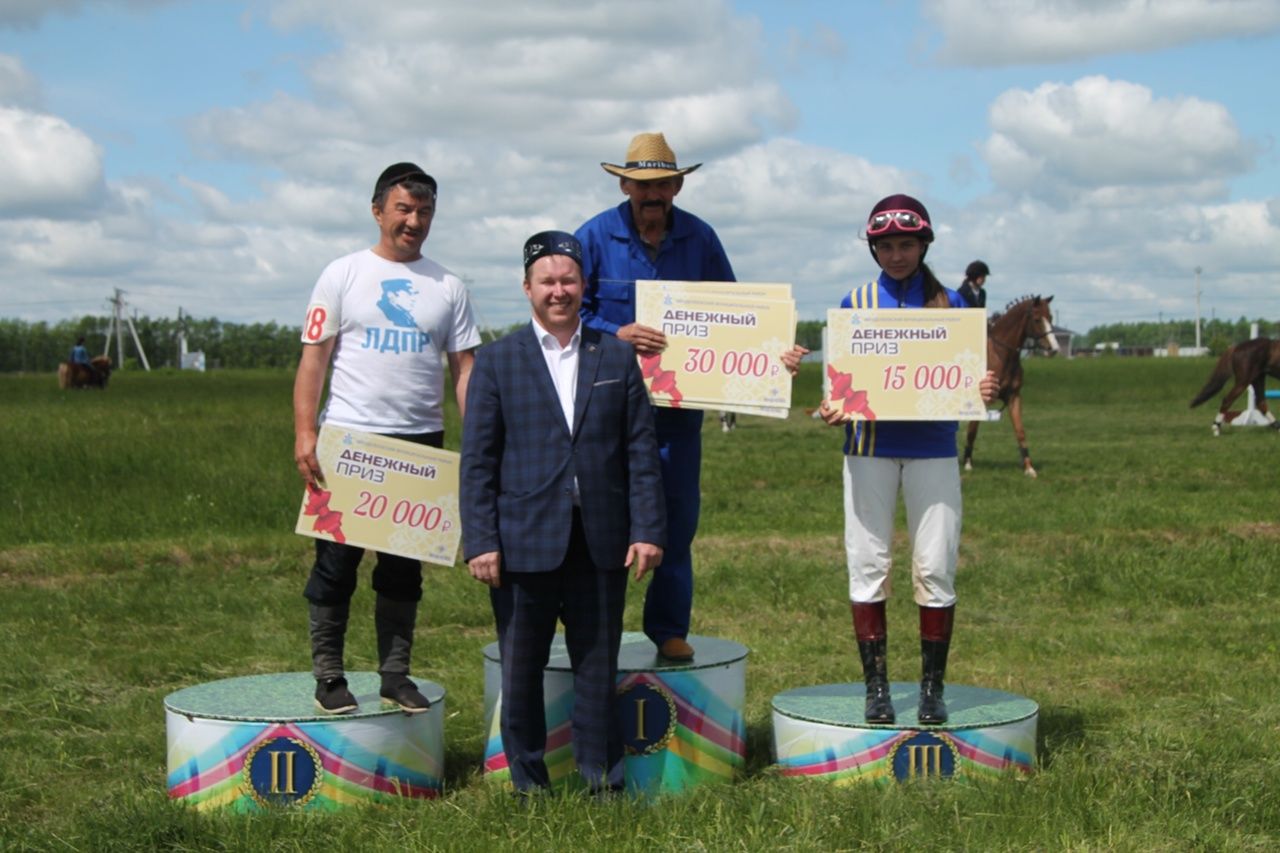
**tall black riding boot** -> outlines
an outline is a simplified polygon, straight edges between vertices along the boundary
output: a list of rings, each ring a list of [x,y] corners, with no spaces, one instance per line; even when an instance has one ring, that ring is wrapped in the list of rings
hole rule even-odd
[[[919,724],[932,725],[945,723],[949,717],[943,697],[945,674],[954,617],[954,606],[943,608],[920,607],[922,673],[917,717]]]
[[[315,701],[318,708],[326,713],[341,714],[353,711],[358,707],[356,698],[349,690],[344,671],[344,645],[350,605],[322,605],[311,603],[309,610],[309,629],[311,641],[313,665],[313,674],[317,682]]]
[[[417,601],[398,601],[379,594],[375,604],[375,620],[381,681],[380,696],[389,703],[397,704],[404,711],[414,713],[428,710],[431,704],[418,690],[416,686],[408,677],[417,611]]]
[[[947,708],[943,699],[945,671],[950,642],[940,642],[921,639],[922,657],[922,676],[917,716],[919,723],[928,725],[945,723],[948,718]]]
[[[858,642],[864,675],[866,700],[864,716],[867,723],[892,724],[895,720],[895,714],[890,695],[889,683],[887,675],[887,640],[883,638],[876,640]]]
[[[887,641],[885,619],[885,602],[868,603],[852,603],[851,607],[865,682],[865,700],[864,719],[868,723],[892,724],[895,720],[887,673]]]

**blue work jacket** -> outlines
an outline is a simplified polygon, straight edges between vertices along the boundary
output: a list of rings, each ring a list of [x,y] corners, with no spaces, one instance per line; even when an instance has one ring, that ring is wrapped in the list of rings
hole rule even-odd
[[[585,325],[616,335],[620,327],[635,322],[635,281],[640,280],[699,281],[736,281],[735,276],[720,241],[712,228],[700,218],[678,208],[672,208],[670,227],[659,248],[656,260],[652,260],[636,229],[629,200],[614,208],[603,212],[581,226],[575,234],[584,248],[583,276],[586,284],[581,312]]]
[[[621,327],[635,322],[635,284],[637,280],[699,281],[736,281],[734,274],[717,234],[705,221],[673,206],[668,230],[658,250],[656,260],[651,258],[635,227],[630,203],[628,199],[615,208],[604,211],[583,224],[575,233],[584,250],[583,273],[585,285],[581,313],[584,325],[615,335]],[[702,418],[701,411],[661,409],[654,410],[658,432],[700,430]]]

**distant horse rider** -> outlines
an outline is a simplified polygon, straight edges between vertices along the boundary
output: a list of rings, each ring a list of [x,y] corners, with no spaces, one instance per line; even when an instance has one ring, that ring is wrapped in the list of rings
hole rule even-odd
[[[72,349],[68,360],[74,369],[82,369],[88,373],[88,384],[99,384],[102,376],[92,362],[85,346],[85,337],[82,335],[77,338],[76,344]]]
[[[968,265],[965,271],[965,278],[958,292],[970,308],[985,308],[987,295],[984,286],[986,277],[991,274],[988,265],[980,260],[975,260]]]

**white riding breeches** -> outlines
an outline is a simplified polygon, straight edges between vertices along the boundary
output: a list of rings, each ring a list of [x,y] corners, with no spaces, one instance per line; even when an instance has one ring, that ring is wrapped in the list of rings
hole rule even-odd
[[[912,552],[912,579],[915,603],[928,607],[950,607],[956,602],[955,579],[961,524],[961,492],[958,462],[955,457],[915,459],[845,456],[843,472],[846,546],[850,601],[857,603],[871,603],[885,600],[890,594],[891,545],[898,490],[903,492]]]

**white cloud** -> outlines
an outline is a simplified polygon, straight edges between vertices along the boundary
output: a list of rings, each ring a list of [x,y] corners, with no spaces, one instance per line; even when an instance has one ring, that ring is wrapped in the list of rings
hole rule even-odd
[[[261,156],[302,168],[345,154],[347,168],[382,159],[381,152],[411,148],[431,154],[432,168],[465,174],[515,153],[535,160],[592,161],[623,149],[632,133],[659,127],[698,150],[733,150],[794,122],[794,110],[779,86],[761,72],[759,25],[733,16],[724,2],[650,2],[641,7],[612,4],[490,2],[480,5],[439,4],[368,14],[364,7],[334,0],[291,0],[275,5],[272,18],[280,26],[321,25],[340,35],[340,47],[307,69],[318,97],[312,102],[282,96],[244,109],[216,111],[192,123],[194,135],[208,150]]]
[[[1274,215],[1275,202],[1239,201],[1205,205],[1187,199],[1109,207],[1089,202],[1060,207],[1035,199],[995,194],[962,209],[945,212],[955,229],[930,252],[930,260],[947,283],[958,284],[965,263],[977,257],[989,262],[993,273],[987,284],[993,309],[1026,292],[1057,296],[1054,305],[1068,326],[1082,332],[1096,324],[1168,317],[1191,317],[1194,311],[1194,267],[1204,268],[1204,317],[1216,306],[1218,317],[1257,316],[1259,299],[1278,292],[1274,272],[1280,265],[1280,219]]]
[[[713,158],[764,139],[772,129],[794,122],[794,110],[779,86],[758,70],[759,26],[732,16],[723,2],[660,2],[632,8],[609,4],[496,2],[464,7],[445,4],[390,10],[374,15],[348,3],[293,0],[275,5],[272,19],[280,26],[321,25],[339,35],[339,46],[307,69],[317,95],[312,99],[279,94],[257,104],[210,112],[189,122],[190,135],[202,154],[250,160],[286,174],[295,183],[334,186],[358,214],[374,177],[388,162],[412,159],[441,180],[439,228],[446,234],[455,220],[491,221],[496,211],[520,221],[551,218],[566,228],[593,212],[594,200],[614,197],[597,163],[621,160],[633,133],[662,129],[684,162]]]
[[[1205,39],[1256,36],[1280,30],[1280,4],[1271,0],[1054,0],[924,0],[923,12],[941,32],[940,61],[979,66],[1056,62],[1127,51],[1154,51]]]
[[[781,87],[763,68],[760,25],[717,0],[625,6],[601,2],[432,4],[379,12],[338,0],[285,0],[271,8],[277,26],[324,27],[331,36],[329,54],[297,54],[310,89],[270,93],[186,120],[194,155],[210,159],[176,181],[151,175],[103,183],[103,153],[84,129],[40,110],[38,85],[19,63],[0,61],[0,232],[0,281],[6,294],[36,289],[50,318],[97,310],[115,285],[145,314],[174,316],[178,305],[199,316],[298,323],[313,280],[328,260],[376,241],[368,204],[374,178],[389,162],[412,159],[437,176],[442,190],[427,252],[469,280],[481,322],[499,327],[528,316],[519,287],[519,249],[528,234],[551,227],[569,229],[624,198],[599,161],[620,162],[634,132],[662,129],[683,164],[706,164],[687,179],[678,203],[717,228],[740,279],[792,282],[803,318],[814,318],[877,271],[860,236],[867,211],[879,197],[903,190],[926,201],[939,236],[928,257],[938,275],[953,286],[967,263],[978,256],[992,264],[992,305],[1029,291],[1050,294],[1070,326],[1191,312],[1193,267],[1204,266],[1207,305],[1254,304],[1280,260],[1280,199],[1234,199],[1229,190],[1263,155],[1222,105],[1100,76],[1010,89],[990,102],[990,137],[970,155],[951,157],[952,174],[989,173],[993,191],[956,206],[904,158],[874,163],[856,132],[842,151],[786,138],[797,114]],[[1130,8],[1127,3],[1000,6],[1015,30],[1036,10],[1074,20]],[[845,48],[838,37],[815,25],[797,41],[825,61]],[[241,186],[215,178],[222,163],[256,182]],[[933,4],[927,7],[978,16],[972,6]],[[15,298],[0,314],[27,313]],[[946,33],[973,36],[955,24]]]
[[[209,221],[225,221],[231,219],[235,214],[236,208],[226,194],[216,187],[195,181],[181,176],[178,181],[191,195],[200,210]]]
[[[872,263],[861,236],[868,211],[881,198],[894,192],[919,192],[919,180],[903,170],[835,150],[786,139],[772,139],[712,163],[688,178],[678,201],[717,228],[739,280],[792,282],[801,316],[816,317],[835,304],[850,286],[869,277]]]
[[[104,7],[118,6],[130,9],[141,10],[167,4],[172,0],[0,0],[0,28],[7,27],[22,29],[34,28],[40,24],[44,18],[55,13],[60,14],[73,15],[90,5]]]
[[[341,0],[292,0],[276,5],[275,20],[284,25],[326,25],[342,37],[344,47],[315,68],[315,80],[328,92],[343,93],[350,102],[381,107],[400,105],[399,113],[421,103],[469,103],[473,109],[497,102],[523,110],[586,98],[625,103],[696,93],[713,81],[729,89],[758,75],[759,25],[732,15],[727,3],[660,0],[628,6],[604,2],[586,4],[569,0],[533,4],[498,0],[481,4],[437,4],[386,10],[376,16]]]
[[[519,274],[518,249],[530,232],[546,227],[573,228],[598,211],[621,200],[616,183],[597,164],[622,161],[630,138],[639,131],[663,130],[682,163],[716,162],[795,122],[794,110],[783,90],[759,68],[760,34],[756,22],[734,16],[724,2],[658,2],[635,8],[611,4],[497,2],[463,7],[445,4],[381,11],[377,16],[349,3],[291,0],[274,6],[271,19],[281,27],[321,25],[338,36],[337,48],[308,66],[314,98],[277,94],[256,104],[208,112],[187,123],[195,147],[209,156],[250,161],[287,176],[276,184],[262,185],[262,199],[241,201],[220,197],[210,188],[190,187],[206,214],[221,222],[288,222],[300,228],[360,235],[365,246],[376,238],[366,205],[374,177],[387,163],[408,159],[420,164],[440,180],[441,195],[428,249],[433,257],[475,281],[474,289],[506,312],[503,323],[526,311],[508,281]],[[313,259],[304,288],[333,253],[332,249]]]
[[[226,224],[251,222],[269,225],[311,229],[320,232],[352,232],[364,227],[369,220],[368,206],[360,206],[359,200],[336,185],[284,180],[265,185],[262,198],[244,202],[234,202],[217,187],[182,177],[179,182],[192,196],[201,212],[211,223]]]
[[[27,108],[38,107],[41,100],[40,82],[27,71],[18,57],[0,53],[0,104]]]
[[[83,0],[0,0],[0,26],[19,28],[35,27],[46,15],[57,12],[69,13],[77,11],[83,4]]]
[[[785,53],[787,65],[793,69],[801,67],[819,58],[835,62],[842,62],[847,58],[848,46],[844,38],[838,31],[823,23],[816,23],[809,32],[803,33],[795,29],[788,30]]]
[[[1145,86],[1096,76],[1083,78],[1071,84],[1044,83],[1032,91],[1011,90],[999,95],[988,112],[993,133],[982,147],[994,183],[1003,191],[1051,200],[1059,204],[1087,202],[1100,205],[1151,204],[1183,199],[1220,200],[1226,196],[1226,180],[1252,169],[1257,147],[1243,138],[1230,115],[1222,105],[1190,97],[1158,98]]]
[[[8,107],[0,107],[0,216],[35,212],[58,218],[83,219],[87,207],[95,207],[103,192],[101,150],[86,134],[57,117]]]
[[[379,10],[379,14],[369,14],[369,8],[342,0],[278,0],[271,7],[271,18],[280,27],[320,26],[358,41],[418,44],[453,41],[480,43],[501,39],[505,33],[523,34],[534,39],[553,39],[572,32],[593,39],[627,39],[632,45],[631,55],[640,61],[653,46],[698,44],[708,32],[722,26],[722,36],[728,37],[756,25],[730,16],[728,4],[719,0],[692,3],[687,0],[649,0],[642,4],[621,4],[604,0],[541,0],[537,3],[496,0],[482,4],[438,3]]]
[[[80,277],[107,277],[133,272],[145,259],[145,244],[139,241],[118,238],[108,233],[107,224],[101,221],[92,221],[70,228],[66,222],[43,219],[23,222],[24,239],[12,245],[7,254],[12,262],[27,268],[61,276]]]

